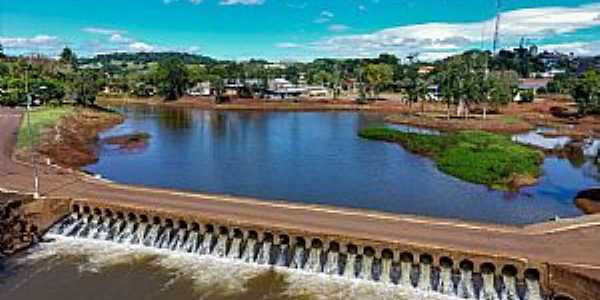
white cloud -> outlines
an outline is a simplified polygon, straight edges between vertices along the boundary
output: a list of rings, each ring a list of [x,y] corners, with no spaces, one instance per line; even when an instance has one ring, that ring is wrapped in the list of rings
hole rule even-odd
[[[307,2],[303,2],[298,4],[294,3],[287,3],[286,6],[295,9],[305,9],[308,5],[308,3]]]
[[[314,42],[311,46],[315,49],[334,53],[340,55],[354,55],[367,52],[391,52],[407,54],[413,52],[429,53],[429,57],[435,53],[440,53],[478,46],[483,35],[487,41],[491,40],[495,20],[491,19],[482,22],[460,23],[429,23],[396,27],[386,29],[368,34],[352,35],[340,35]],[[534,38],[553,37],[570,33],[582,29],[600,26],[600,21],[597,17],[600,12],[600,4],[593,4],[573,8],[555,7],[524,9],[503,13],[501,17],[501,41],[513,41],[523,36]]]
[[[61,41],[58,37],[46,35],[38,35],[29,38],[23,37],[0,37],[0,44],[6,49],[20,49],[31,50],[39,48],[48,48],[57,47],[61,45]]]
[[[230,6],[233,5],[260,5],[264,4],[265,0],[222,0],[220,3],[220,5]]]
[[[332,18],[335,16],[332,12],[325,10],[326,11],[322,11],[320,15],[322,17],[331,19]]]
[[[303,47],[303,45],[295,43],[289,42],[284,42],[280,43],[277,43],[275,46],[278,48],[286,49],[301,48]]]
[[[345,25],[341,24],[333,24],[328,27],[328,29],[329,31],[334,32],[343,32],[349,29],[349,27]]]
[[[325,10],[321,12],[318,18],[314,20],[314,23],[322,24],[331,21],[335,16],[332,12]]]
[[[87,27],[82,29],[82,31],[92,34],[105,35],[109,35],[122,34],[126,33],[126,31],[114,29],[97,27]]]
[[[125,37],[121,34],[116,33],[112,35],[111,35],[109,39],[110,42],[120,44],[125,44],[132,43],[133,41],[131,38]]]
[[[362,11],[366,11],[367,10],[366,6],[362,5],[359,5],[358,8],[358,10]]]
[[[135,42],[128,45],[128,46],[131,51],[140,52],[150,52],[156,49],[156,47],[143,42]]]
[[[163,3],[165,4],[169,4],[180,1],[178,0],[163,0]],[[189,2],[196,5],[201,3],[204,1],[202,0],[189,0]]]
[[[600,55],[600,41],[594,41],[592,42],[578,42],[558,44],[552,44],[544,45],[540,47],[543,50],[552,51],[556,51],[564,53],[573,53],[579,56],[595,56]]]

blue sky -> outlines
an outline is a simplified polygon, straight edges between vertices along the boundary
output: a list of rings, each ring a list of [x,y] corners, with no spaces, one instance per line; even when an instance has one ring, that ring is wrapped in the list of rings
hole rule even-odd
[[[423,61],[439,58],[471,48],[490,48],[495,14],[495,0],[238,0],[104,0],[98,1],[76,0],[0,0],[0,41],[8,53],[17,54],[36,52],[54,56],[67,44],[81,56],[118,51],[153,51],[176,50],[203,54],[225,59],[265,58],[275,60],[307,60],[317,57],[363,57],[385,52],[404,56],[416,52]],[[516,46],[522,36],[543,48],[592,55],[600,54],[600,2],[586,0],[502,0],[501,47]]]

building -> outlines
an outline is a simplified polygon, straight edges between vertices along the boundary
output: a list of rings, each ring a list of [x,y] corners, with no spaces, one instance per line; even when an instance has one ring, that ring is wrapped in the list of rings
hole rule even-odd
[[[533,97],[535,97],[540,89],[547,89],[548,84],[552,81],[548,78],[528,78],[524,79],[521,79],[518,86],[518,93],[514,96],[513,100],[516,102],[521,102],[527,100],[524,93],[532,93]]]
[[[309,97],[314,98],[330,98],[330,90],[323,86],[306,86],[306,90],[304,94]]]
[[[297,98],[301,96],[302,94],[306,92],[306,88],[298,85],[295,85],[283,78],[276,78],[268,82],[268,87],[265,92],[265,96],[270,99],[282,99]]]
[[[210,82],[199,82],[194,86],[188,89],[187,89],[186,93],[191,96],[210,96],[212,95],[211,86]]]
[[[284,70],[288,67],[284,64],[278,63],[268,63],[270,64],[266,64],[262,67],[265,69],[273,69]]]
[[[545,69],[548,70],[553,69],[559,67],[561,61],[568,57],[565,55],[558,52],[552,52],[544,51],[538,55],[538,57],[543,64]]]
[[[539,72],[531,73],[530,77],[531,76],[533,78],[544,78],[549,79],[553,78],[558,75],[565,74],[566,72],[566,70],[562,69],[554,69],[554,68],[544,72]]]
[[[427,75],[434,71],[435,69],[435,67],[433,66],[420,66],[418,70],[418,74],[423,75]]]
[[[283,78],[276,78],[268,82],[268,87],[265,91],[264,96],[269,99],[297,99],[302,97],[311,98],[327,98],[331,97],[331,93],[330,89],[320,85],[294,84]]]
[[[439,96],[441,95],[439,85],[429,85],[427,88],[426,99],[432,101],[439,101],[441,97]]]

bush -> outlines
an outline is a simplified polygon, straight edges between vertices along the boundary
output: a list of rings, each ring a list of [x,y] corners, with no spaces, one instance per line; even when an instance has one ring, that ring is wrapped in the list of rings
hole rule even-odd
[[[533,102],[535,95],[533,90],[528,90],[524,91],[521,91],[521,101],[519,102],[528,103]]]
[[[0,106],[6,106],[13,107],[26,102],[26,96],[24,92],[20,90],[11,90],[0,93]]]
[[[399,143],[409,151],[431,157],[436,163],[438,168],[443,172],[469,182],[487,185],[494,188],[505,189],[511,187],[513,180],[517,177],[536,178],[540,173],[540,166],[543,160],[543,154],[539,151],[512,142],[509,136],[488,133],[480,131],[468,131],[445,135],[431,135],[401,132],[396,130],[384,127],[372,127],[359,130],[359,136],[364,138]]]

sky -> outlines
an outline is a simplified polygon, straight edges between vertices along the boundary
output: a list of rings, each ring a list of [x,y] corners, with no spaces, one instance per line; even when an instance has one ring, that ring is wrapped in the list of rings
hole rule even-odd
[[[99,1],[77,0],[0,0],[0,42],[7,54],[26,54],[37,53],[55,57],[67,45],[80,56],[92,56],[99,53],[153,51],[182,51],[206,55],[220,59],[245,60],[251,58],[262,58],[278,61],[305,61],[321,57],[372,57],[382,53],[391,53],[403,57],[416,53],[421,60],[435,60],[470,49],[491,49],[496,15],[496,0],[103,0]],[[542,49],[570,52],[580,55],[600,55],[600,1],[580,0],[501,0],[500,34],[499,45],[504,48],[518,46],[522,37],[527,45],[536,44]]]

